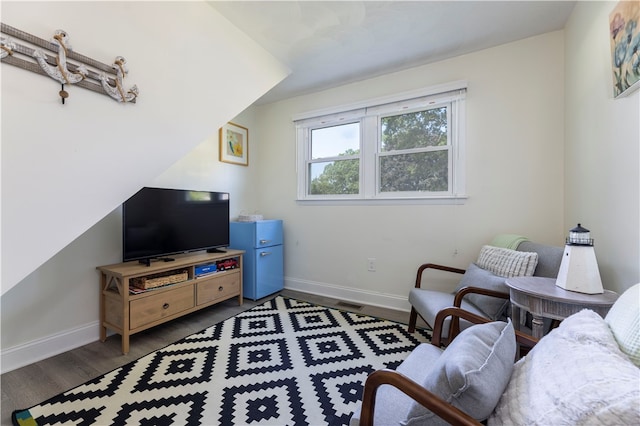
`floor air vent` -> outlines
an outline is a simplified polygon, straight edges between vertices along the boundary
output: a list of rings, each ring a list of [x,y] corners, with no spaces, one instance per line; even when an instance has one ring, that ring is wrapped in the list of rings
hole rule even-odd
[[[338,307],[346,308],[349,309],[360,310],[364,307],[363,306],[352,303],[347,302],[343,301],[339,301],[337,304]]]

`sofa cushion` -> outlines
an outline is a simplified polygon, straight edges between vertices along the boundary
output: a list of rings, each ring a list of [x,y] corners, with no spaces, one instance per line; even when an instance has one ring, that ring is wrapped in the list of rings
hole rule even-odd
[[[620,296],[607,314],[605,320],[612,332],[622,352],[625,353],[636,366],[640,367],[640,283],[629,288]]]
[[[460,333],[431,366],[424,364],[429,371],[423,383],[424,387],[446,401],[479,420],[487,418],[497,403],[511,375],[516,351],[515,335],[512,323],[508,322],[494,322],[472,326]],[[410,425],[428,424],[433,425],[443,425],[448,424],[418,403],[413,402],[406,418],[401,424]]]
[[[503,292],[509,294],[509,289],[505,283],[505,278],[498,276],[487,270],[483,269],[472,262],[466,270],[455,292],[464,287],[470,286]],[[473,304],[477,307],[489,318],[495,321],[501,318],[506,311],[509,303],[509,299],[504,299],[472,293],[464,296],[463,301],[465,300]]]
[[[524,252],[503,248],[486,245],[482,247],[476,263],[479,267],[487,270],[497,275],[505,277],[524,276],[533,276],[538,260],[538,254],[534,252]]]
[[[594,311],[584,310],[565,319],[560,326],[541,339],[529,353],[515,364],[512,377],[494,412],[488,421],[489,425],[515,424],[544,425],[606,424],[613,425],[637,424],[640,417],[640,371],[620,350],[606,322]]]

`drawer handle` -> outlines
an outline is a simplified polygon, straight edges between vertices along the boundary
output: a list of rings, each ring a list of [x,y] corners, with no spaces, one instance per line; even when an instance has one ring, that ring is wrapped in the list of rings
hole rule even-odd
[[[218,290],[221,291],[225,290],[224,289],[223,285],[222,287],[221,285]]]
[[[261,251],[260,256],[263,257],[267,256],[271,254],[271,252],[262,252]]]
[[[168,304],[170,303],[164,303],[162,307],[164,308],[162,309],[168,309],[170,305]]]
[[[261,241],[260,239],[260,244],[262,245],[266,244],[270,242],[270,240],[262,239]]]

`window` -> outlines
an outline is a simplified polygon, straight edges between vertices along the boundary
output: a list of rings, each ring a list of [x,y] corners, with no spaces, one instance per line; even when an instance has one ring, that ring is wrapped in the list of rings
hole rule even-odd
[[[380,119],[381,146],[378,168],[380,175],[379,192],[447,192],[449,187],[449,157],[450,146],[448,136],[448,106],[439,107],[384,117]]]
[[[464,198],[464,105],[466,84],[459,83],[372,101],[359,105],[335,109],[321,113],[308,113],[295,120],[297,136],[298,162],[298,200],[355,200],[450,199]]]
[[[310,129],[310,146],[311,158],[308,163],[309,167],[308,173],[309,181],[308,193],[312,195],[345,194],[359,194],[360,156],[360,122]]]

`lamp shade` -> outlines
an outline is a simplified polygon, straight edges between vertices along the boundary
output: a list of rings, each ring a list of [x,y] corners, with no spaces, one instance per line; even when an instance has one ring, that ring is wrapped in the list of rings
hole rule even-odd
[[[600,294],[604,292],[593,245],[593,241],[590,237],[589,231],[578,224],[578,227],[571,230],[565,248],[556,283],[557,286],[566,290],[589,294]]]
[[[590,231],[587,229],[582,227],[579,222],[577,226],[569,231],[569,236],[567,239],[567,244],[574,245],[584,245],[593,246],[593,239],[590,238]]]

